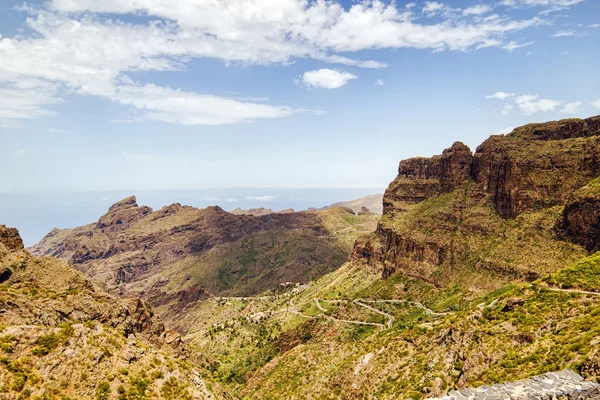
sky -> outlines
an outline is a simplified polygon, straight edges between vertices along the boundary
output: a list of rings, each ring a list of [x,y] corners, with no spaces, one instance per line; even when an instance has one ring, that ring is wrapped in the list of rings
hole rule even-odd
[[[458,140],[474,148],[489,136],[527,123],[600,114],[600,0],[473,0],[439,1],[241,0],[57,0],[22,2],[0,1],[0,156],[3,161],[0,192],[69,192],[122,190],[191,189],[214,187],[385,187],[394,178],[400,159],[437,154]]]

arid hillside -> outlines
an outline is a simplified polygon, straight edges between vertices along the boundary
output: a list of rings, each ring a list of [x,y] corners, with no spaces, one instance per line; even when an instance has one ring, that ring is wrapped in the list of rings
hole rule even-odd
[[[335,270],[347,260],[355,240],[359,234],[373,231],[379,216],[372,214],[355,215],[351,210],[337,207],[321,211],[270,213],[260,215],[234,215],[216,207],[201,209],[173,204],[154,212],[148,207],[138,206],[134,196],[114,204],[96,223],[69,230],[53,230],[37,245],[31,249],[32,254],[56,257],[66,261],[95,281],[104,285],[109,292],[124,297],[141,297],[147,299],[168,322],[178,329],[188,330],[178,322],[186,312],[186,308],[212,296],[250,296],[269,290],[276,292],[292,284],[309,282]]]
[[[204,321],[213,321],[187,337],[198,348],[215,356],[215,379],[241,398],[304,399],[318,396],[334,399],[414,399],[441,396],[451,390],[505,382],[569,368],[596,383],[600,377],[600,336],[598,320],[600,313],[600,253],[594,253],[598,248],[598,192],[596,160],[600,152],[599,116],[584,120],[570,120],[524,126],[505,136],[493,136],[473,153],[459,142],[439,156],[401,161],[398,175],[384,196],[385,212],[375,232],[358,238],[351,262],[293,293],[276,296],[215,300],[204,303],[192,313]]]
[[[208,399],[221,398],[220,389],[213,383],[206,384],[202,376],[209,377],[201,364],[208,364],[198,355],[191,355],[177,332],[167,330],[146,302],[139,299],[120,300],[108,294],[65,263],[54,259],[33,257],[24,249],[17,230],[0,225],[0,385],[1,397],[6,399],[53,398],[76,399],[86,398],[107,399],[136,399],[156,397],[167,399]]]

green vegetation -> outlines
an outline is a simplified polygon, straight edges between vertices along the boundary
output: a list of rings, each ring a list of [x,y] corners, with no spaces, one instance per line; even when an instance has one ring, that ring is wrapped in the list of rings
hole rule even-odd
[[[105,381],[102,381],[98,386],[96,397],[97,400],[108,400],[110,397],[111,391],[109,382]]]
[[[545,282],[551,285],[567,289],[577,289],[589,291],[600,292],[600,251],[579,261],[570,267],[557,272],[544,279]]]

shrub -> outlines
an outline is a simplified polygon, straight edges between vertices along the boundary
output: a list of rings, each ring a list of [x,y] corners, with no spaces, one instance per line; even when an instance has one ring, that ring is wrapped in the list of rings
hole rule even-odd
[[[33,354],[39,356],[47,355],[58,346],[59,342],[59,338],[56,334],[52,333],[47,335],[42,336],[36,341],[37,347],[33,349]]]
[[[102,381],[99,385],[97,390],[96,399],[99,400],[108,400],[110,397],[111,392],[110,385],[107,381]]]
[[[189,393],[187,389],[186,385],[178,382],[176,378],[171,377],[162,385],[161,392],[162,396],[167,400],[191,400],[192,398]]]
[[[27,376],[25,373],[19,372],[15,374],[14,374],[11,388],[16,391],[18,392],[22,391],[24,387],[27,380]]]

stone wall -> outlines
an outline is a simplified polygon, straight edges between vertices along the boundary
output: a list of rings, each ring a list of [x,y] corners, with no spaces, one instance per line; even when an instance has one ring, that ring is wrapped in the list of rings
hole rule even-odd
[[[469,399],[476,400],[510,399],[521,400],[555,399],[567,399],[571,400],[590,399],[600,399],[600,385],[592,382],[585,381],[581,376],[570,370],[567,369],[559,372],[553,372],[535,376],[529,379],[489,386],[481,386],[477,388],[471,388],[458,391],[451,391],[445,396],[434,400],[465,400]]]

